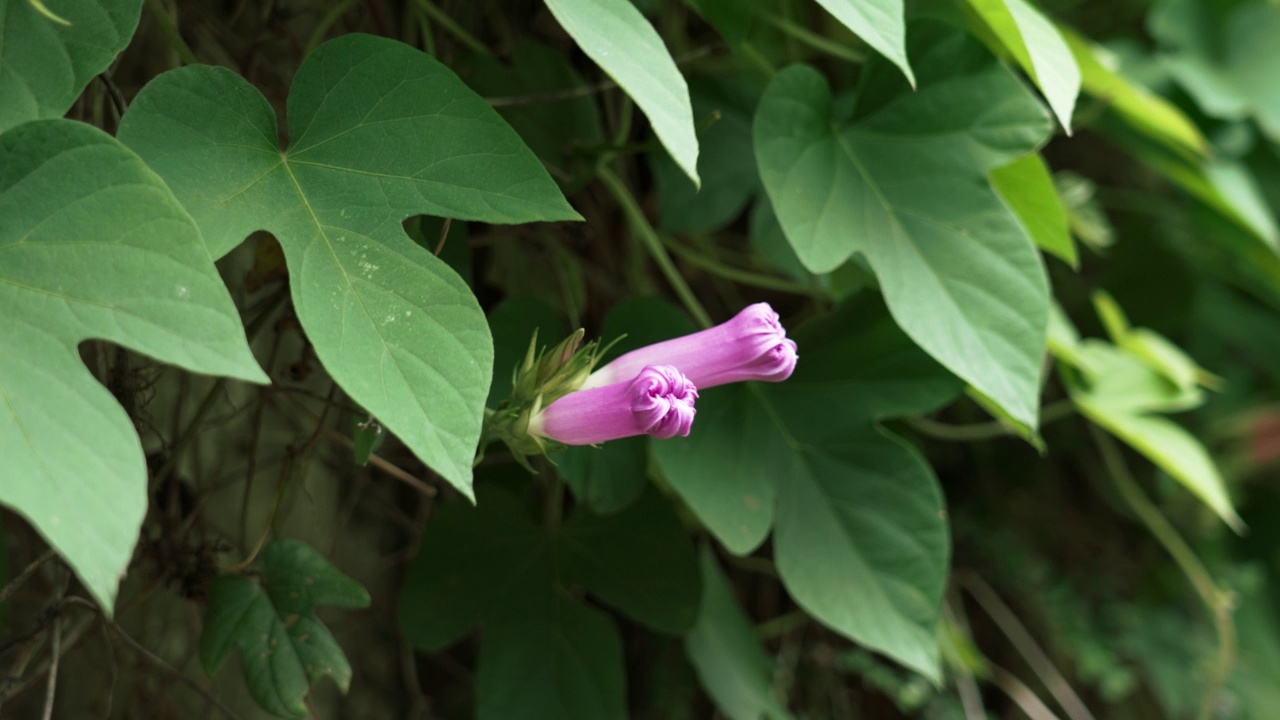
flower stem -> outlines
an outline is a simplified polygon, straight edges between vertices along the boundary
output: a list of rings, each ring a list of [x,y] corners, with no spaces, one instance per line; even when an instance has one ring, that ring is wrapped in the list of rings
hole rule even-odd
[[[597,176],[618,202],[646,249],[657,264],[660,270],[695,321],[704,329],[712,326],[711,319],[674,264],[653,227],[645,216],[634,197],[618,175],[608,167],[604,166],[599,168]]]
[[[1115,441],[1091,423],[1089,428],[1107,469],[1115,483],[1120,494],[1147,528],[1166,549],[1192,584],[1212,616],[1219,640],[1218,655],[1198,716],[1202,720],[1212,717],[1218,696],[1235,661],[1236,639],[1231,615],[1234,608],[1234,594],[1218,587],[1201,561],[1159,510],[1143,493],[1129,472]]]

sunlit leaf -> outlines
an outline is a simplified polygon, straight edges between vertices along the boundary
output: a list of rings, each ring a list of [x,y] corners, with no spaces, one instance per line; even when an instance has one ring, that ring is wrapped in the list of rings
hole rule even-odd
[[[1034,80],[1045,96],[1063,128],[1070,134],[1072,115],[1081,86],[1081,73],[1069,48],[1057,28],[1026,0],[969,0],[969,5],[996,36],[1004,47]]]
[[[280,150],[274,109],[243,77],[223,68],[191,66],[160,75],[136,97],[118,134],[162,176],[197,221],[213,254],[222,255],[254,230],[267,229],[278,238],[288,261],[295,310],[326,369],[350,396],[374,414],[418,456],[464,493],[470,493],[471,470],[491,374],[492,348],[486,321],[470,289],[447,265],[408,238],[399,224],[407,215],[422,214],[498,223],[578,218],[539,163],[505,122],[449,70],[424,54],[391,40],[352,34],[322,45],[300,68],[289,97],[289,148]]]
[[[832,122],[832,97],[825,79],[810,67],[794,66],[776,74],[761,101],[753,129],[760,174],[783,229],[804,265],[814,272],[830,272],[856,253],[863,253],[875,272],[895,320],[920,346],[999,405],[1017,421],[1034,430],[1047,319],[1048,287],[1040,257],[1025,230],[990,187],[985,174],[1035,148],[1047,135],[1050,121],[1044,109],[1004,67],[973,41],[937,23],[912,25],[921,88],[914,92],[890,76],[884,63],[865,68],[854,122]]]
[[[700,184],[697,165],[699,151],[692,108],[686,83],[658,33],[629,0],[545,0],[547,6],[560,24],[590,58],[618,83],[645,113],[659,139],[675,161],[695,184]]]
[[[914,86],[916,82],[908,56],[903,0],[816,0],[850,30],[899,68],[909,82]]]
[[[1047,165],[1038,154],[1029,154],[991,172],[991,184],[1015,213],[1037,245],[1042,249],[1058,257],[1073,267],[1078,265],[1077,253],[1069,231],[1067,214]]]
[[[28,519],[58,550],[105,609],[112,609],[118,581],[130,562],[147,505],[147,469],[134,424],[109,391],[97,382],[82,362],[76,345],[87,339],[102,338],[195,372],[224,375],[254,382],[267,381],[250,353],[239,317],[192,220],[162,182],[133,153],[99,130],[69,120],[30,122],[0,135],[0,304],[0,456],[3,460],[0,500]]]

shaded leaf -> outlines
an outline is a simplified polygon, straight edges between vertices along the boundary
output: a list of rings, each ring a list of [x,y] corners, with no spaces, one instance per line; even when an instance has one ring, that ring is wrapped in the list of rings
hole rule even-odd
[[[99,337],[195,372],[224,375],[254,382],[267,381],[250,353],[239,317],[192,220],[165,186],[136,155],[99,130],[67,120],[30,122],[0,135],[0,301],[0,429],[0,457],[5,458],[0,500],[28,519],[63,556],[97,600],[110,613],[119,579],[129,564],[147,505],[147,468],[132,420],[82,363],[77,344]]]
[[[104,70],[128,44],[138,24],[143,0],[63,0],[56,5],[57,14],[67,22],[59,23],[40,13],[35,3],[22,0],[13,0],[0,5],[0,28],[4,29],[0,42],[0,133],[28,120],[62,117],[92,78]]]
[[[771,685],[772,667],[749,620],[738,606],[731,587],[719,568],[711,551],[704,547],[701,556],[703,594],[697,622],[685,637],[686,654],[697,671],[701,683],[722,713],[732,720],[784,719],[791,717],[774,698]]]
[[[907,334],[936,359],[1002,407],[1015,420],[1034,430],[1047,319],[1048,289],[1041,260],[1025,230],[988,184],[984,174],[1032,150],[1045,139],[1050,123],[1044,110],[1007,70],[973,41],[935,22],[912,26],[921,88],[914,93],[885,79],[884,64],[867,66],[853,124],[832,123],[832,94],[822,76],[811,68],[796,65],[775,75],[761,101],[754,125],[755,148],[761,176],[783,230],[805,266],[816,273],[831,271],[856,253],[862,253],[875,271],[891,312]]]
[[[543,587],[538,594],[521,596],[507,611],[492,617],[486,624],[481,642],[477,686],[478,720],[623,720],[626,716],[626,682],[620,638],[612,620],[597,611]]]
[[[746,38],[754,15],[754,8],[751,0],[692,0],[693,6],[717,31],[730,46],[740,45]]]
[[[681,635],[693,624],[698,610],[700,582],[693,544],[667,500],[651,490],[622,512],[608,516],[576,511],[556,537],[565,582],[582,585],[599,597],[654,630]]]
[[[699,148],[687,85],[657,32],[629,0],[545,0],[547,6],[560,24],[586,54],[623,88],[647,116],[657,136],[677,164],[696,185],[700,184],[697,168]]]
[[[1219,26],[1209,14],[1209,10],[1187,0],[1165,0],[1151,16],[1150,26],[1153,32],[1174,53],[1164,59],[1171,73],[1209,115],[1229,119],[1253,117],[1272,140],[1280,142],[1280,85],[1276,81],[1275,73],[1280,60],[1280,45],[1275,41],[1280,34],[1280,9],[1273,3],[1262,0],[1236,5]]]
[[[195,218],[215,256],[227,252],[253,230],[267,229],[277,237],[289,261],[294,307],[325,368],[351,397],[368,409],[425,462],[463,492],[470,494],[471,470],[491,373],[492,347],[485,319],[471,291],[447,265],[411,241],[400,228],[403,218],[419,213],[489,222],[578,219],[536,159],[500,117],[444,66],[422,53],[390,40],[352,33],[327,43],[310,55],[297,74],[289,99],[290,147],[280,151],[274,111],[259,92],[233,71],[195,65],[159,75],[137,96],[121,124],[120,137],[156,169]]]
[[[461,502],[445,503],[434,515],[422,538],[421,550],[410,567],[399,601],[400,626],[411,645],[426,652],[436,651],[456,641],[492,613],[500,614],[505,604],[525,586],[540,588],[551,583],[550,546],[546,537],[521,504],[506,493],[481,491],[477,505]]]
[[[649,441],[647,435],[611,441],[599,447],[587,446],[569,446],[550,455],[557,469],[577,499],[599,514],[615,513],[627,507],[641,495],[648,481],[647,472]]]
[[[751,148],[751,118],[755,102],[746,89],[724,81],[696,78],[690,84],[695,117],[702,121],[713,117],[717,118],[700,132],[699,174],[702,180],[701,188],[695,187],[665,155],[654,154],[650,156],[658,192],[661,228],[673,232],[712,232],[721,229],[739,215],[760,185]]]
[[[220,668],[233,648],[240,648],[245,679],[251,694],[262,708],[278,716],[303,716],[308,712],[304,700],[307,690],[324,675],[330,675],[345,694],[351,681],[351,668],[340,646],[314,612],[316,605],[329,605],[345,608],[364,608],[370,603],[370,596],[360,584],[334,569],[324,557],[302,542],[286,540],[272,543],[261,553],[261,583],[243,575],[223,575],[210,588],[205,626],[200,639],[200,656],[203,667],[211,676]]]
[[[511,51],[509,66],[489,57],[476,57],[476,71],[467,81],[479,94],[495,99],[497,110],[537,155],[547,163],[561,169],[576,183],[589,179],[592,169],[587,155],[575,156],[577,148],[602,144],[604,139],[598,103],[594,97],[582,96],[553,101],[517,104],[509,104],[506,100],[576,89],[588,85],[562,52],[546,45],[521,40]]]
[[[653,445],[654,454],[668,482],[718,541],[735,554],[747,555],[757,548],[768,535],[774,521],[775,479],[788,470],[783,453],[767,451],[778,439],[770,420],[757,403],[758,398],[746,384],[732,384],[700,391],[697,419],[689,438],[673,438]]]

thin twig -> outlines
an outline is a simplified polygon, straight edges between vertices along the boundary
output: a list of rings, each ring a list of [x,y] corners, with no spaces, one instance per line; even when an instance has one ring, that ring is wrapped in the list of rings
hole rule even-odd
[[[43,564],[57,555],[56,549],[50,548],[30,563],[15,577],[0,589],[0,604],[6,602]]]
[[[442,225],[437,244],[433,252],[433,255],[438,257],[442,251],[445,245],[451,226],[452,218],[446,218],[443,219]]]
[[[56,692],[57,679],[61,650],[61,631],[62,623],[58,616],[53,621],[53,628],[51,638],[51,656],[44,708],[42,720],[51,720]]]
[[[88,608],[99,614],[103,622],[109,627],[128,645],[142,657],[182,682],[193,690],[228,717],[234,720],[241,720],[238,716],[192,679],[162,658],[154,654],[125,632],[119,625],[105,617],[98,606],[86,599],[74,596],[64,599],[69,604],[77,604]]]
[[[685,307],[703,329],[713,326],[710,317],[673,262],[655,231],[629,189],[618,175],[607,167],[601,167],[596,175],[618,202],[631,224],[633,229]]]
[[[1011,699],[1031,720],[1059,720],[1055,714],[1023,683],[1014,675],[1000,666],[988,662],[993,683]]]
[[[1116,442],[1108,435],[1093,424],[1089,424],[1090,431],[1102,457],[1104,465],[1114,481],[1121,495],[1141,521],[1172,557],[1191,583],[1209,611],[1214,622],[1219,641],[1217,662],[1212,672],[1198,716],[1202,720],[1212,717],[1218,697],[1235,662],[1236,638],[1232,615],[1235,603],[1234,593],[1218,588],[1209,572],[1192,549],[1159,510],[1145,495],[1129,472]]]
[[[985,720],[987,714],[981,696],[981,691],[971,669],[963,662],[956,663],[958,670],[955,674],[956,687],[959,695],[966,720]],[[942,605],[943,616],[946,622],[955,628],[957,632],[962,632],[971,639],[972,634],[962,610],[958,611],[953,606],[961,602],[955,592],[949,592],[949,597]]]
[[[409,473],[373,452],[369,456],[369,463],[396,479],[404,483],[425,496],[434,497],[439,492],[436,488],[426,484]],[[325,435],[349,448],[354,449],[354,442],[331,428],[325,428]]]
[[[985,580],[971,572],[957,573],[957,580],[988,614],[1062,707],[1071,720],[1095,720],[1092,714],[1048,656],[1017,617]]]

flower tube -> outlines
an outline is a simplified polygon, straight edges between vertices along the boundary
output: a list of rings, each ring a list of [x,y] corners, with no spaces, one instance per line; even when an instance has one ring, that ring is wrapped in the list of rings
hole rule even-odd
[[[630,380],[571,393],[558,399],[533,417],[529,425],[529,434],[545,437],[567,445],[588,445],[631,436],[646,434],[662,439],[688,435],[695,415],[696,387],[673,366],[660,365],[643,367]]]
[[[662,364],[677,367],[696,388],[706,388],[729,383],[750,380],[777,382],[787,379],[793,371],[797,361],[796,343],[788,338],[775,313],[768,303],[758,303],[746,307],[734,318],[715,327],[678,338],[646,346],[622,355],[590,375],[583,389],[605,386],[633,377],[644,366]]]

